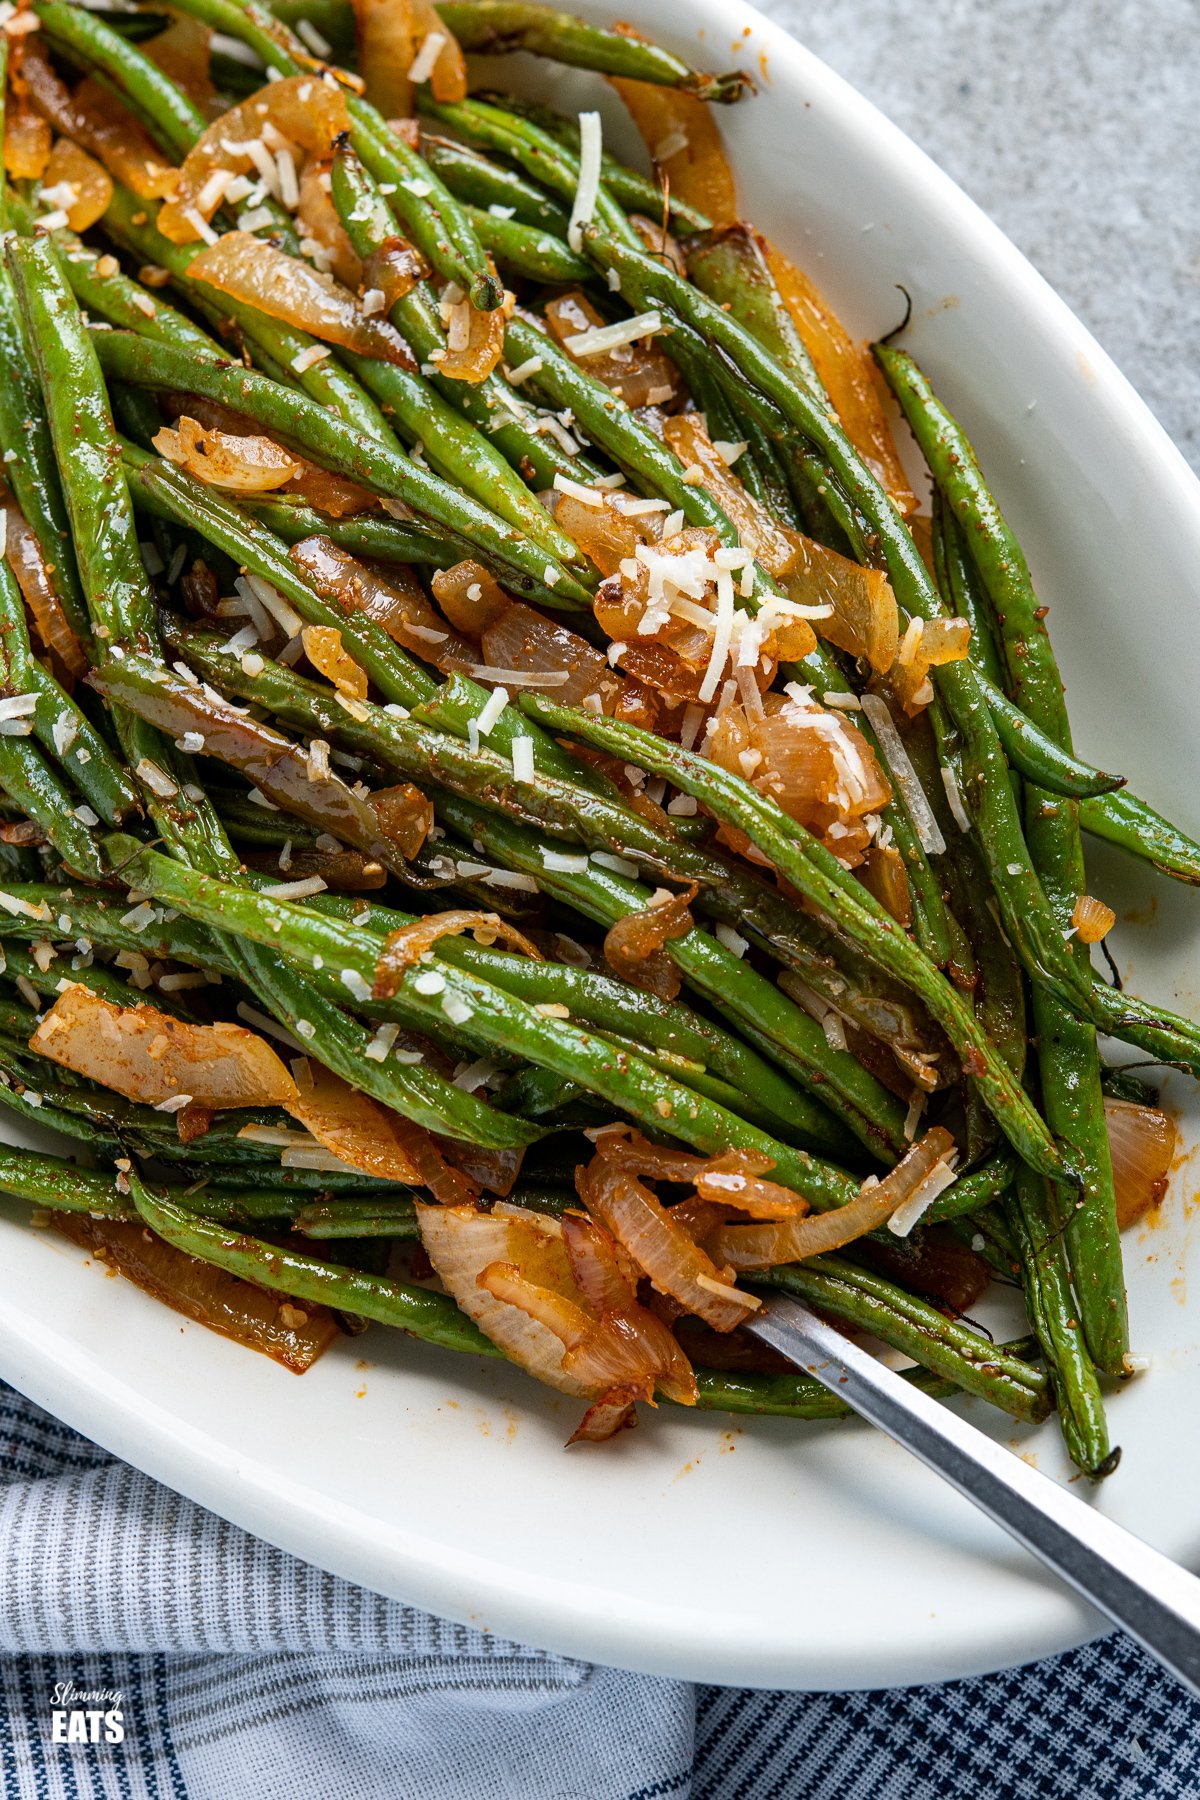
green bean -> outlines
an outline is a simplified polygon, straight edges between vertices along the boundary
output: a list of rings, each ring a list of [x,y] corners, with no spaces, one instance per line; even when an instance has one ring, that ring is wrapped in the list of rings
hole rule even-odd
[[[473,0],[463,5],[442,0],[436,7],[443,22],[466,50],[490,54],[524,51],[589,70],[675,88],[706,102],[736,103],[753,85],[742,71],[718,75],[696,72],[674,55],[642,39],[585,23],[575,16],[518,0]]]
[[[1122,791],[1081,799],[1079,813],[1081,826],[1090,834],[1148,863],[1161,873],[1193,886],[1200,885],[1200,845],[1134,795]]]
[[[246,414],[273,436],[325,468],[348,475],[384,498],[400,499],[437,524],[473,539],[494,564],[503,567],[506,583],[518,591],[555,603],[554,588],[587,604],[587,594],[560,565],[477,502],[325,411],[305,395],[287,392],[269,378],[239,365],[196,360],[168,344],[146,342],[127,332],[110,331],[98,335],[95,348],[106,376],[160,391],[192,392]]]
[[[1055,1213],[1051,1188],[1030,1170],[1021,1169],[1003,1215],[1014,1239],[1029,1315],[1050,1366],[1064,1440],[1073,1460],[1097,1480],[1114,1469],[1121,1452],[1111,1450],[1102,1399],[1094,1367],[1087,1351],[1072,1289],[1063,1241],[1062,1221]]]
[[[359,558],[368,557],[379,561],[447,567],[463,558],[463,545],[414,519],[394,520],[365,514],[335,520],[300,501],[269,495],[240,495],[237,502],[238,511],[250,516],[288,546],[309,537],[323,535]]]
[[[559,238],[540,228],[468,205],[466,210],[481,244],[493,257],[502,271],[528,281],[544,284],[578,284],[589,281],[592,273],[590,265],[575,253]]]
[[[924,1222],[931,1224],[949,1220],[966,1218],[1004,1197],[1013,1183],[1019,1166],[1016,1158],[1008,1151],[1000,1151],[975,1168],[962,1175],[936,1199],[924,1217]]]
[[[888,345],[875,352],[916,436],[949,510],[958,521],[987,597],[1011,698],[1063,752],[1072,753],[1071,731],[1060,676],[1024,556],[982,474],[966,434],[939,401],[911,356]],[[1095,1025],[1035,984],[1032,999],[1045,1116],[1056,1137],[1070,1146],[1074,1162],[1084,1175],[1084,1195],[1069,1212],[1065,1239],[1086,1342],[1098,1366],[1110,1374],[1120,1374],[1128,1347],[1128,1323],[1122,1261]],[[1031,785],[1025,799],[1026,838],[1035,868],[1064,933],[1071,926],[1074,906],[1087,884],[1076,803]],[[1090,978],[1090,951],[1078,941],[1070,947],[1083,976]]]
[[[1125,778],[1108,774],[1092,768],[1070,752],[1064,750],[981,672],[980,684],[1009,763],[1015,771],[1049,792],[1080,800],[1113,796],[1125,786]]]
[[[939,576],[938,584],[948,608],[960,617],[966,618],[971,628],[971,651],[984,675],[998,691],[1004,688],[1004,671],[986,598],[980,591],[977,577],[971,565],[961,529],[940,488],[935,485],[933,496],[933,534],[934,554]]]
[[[0,1192],[26,1201],[34,1205],[112,1218],[137,1216],[132,1202],[123,1202],[111,1175],[77,1168],[57,1157],[25,1149],[15,1150],[0,1147]]]
[[[457,197],[473,210],[472,216],[491,206],[498,206],[521,223],[540,228],[560,240],[566,240],[569,213],[541,188],[510,169],[493,162],[458,141],[424,133],[421,139],[421,151],[425,160]],[[582,264],[586,279],[590,279],[590,265]]]
[[[80,581],[62,487],[40,386],[15,295],[6,267],[0,262],[0,363],[6,374],[0,385],[0,454],[3,458],[3,474],[37,543],[43,564],[70,627],[88,654],[92,653],[92,628]]]
[[[927,1302],[906,1294],[885,1278],[861,1268],[839,1256],[820,1256],[798,1263],[753,1273],[752,1282],[796,1294],[825,1311],[867,1330],[963,1390],[986,1399],[1018,1419],[1037,1422],[1046,1417],[1052,1401],[1045,1375],[965,1326],[947,1319]]]
[[[0,682],[9,694],[35,695],[36,703],[31,719],[33,731],[51,757],[63,767],[88,803],[92,805],[106,823],[119,826],[140,807],[137,789],[86,716],[35,656],[30,646],[22,597],[7,566],[0,561]]]

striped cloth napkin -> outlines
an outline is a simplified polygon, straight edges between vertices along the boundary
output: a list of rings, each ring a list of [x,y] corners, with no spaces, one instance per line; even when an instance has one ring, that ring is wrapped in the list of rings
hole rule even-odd
[[[1200,1709],[1123,1638],[998,1676],[920,1689],[817,1695],[705,1688],[606,1669],[504,1641],[383,1599],[310,1567],[235,1528],[109,1456],[11,1390],[0,1385],[0,1687],[4,1703],[3,1800],[444,1800],[774,1800],[1193,1800],[1200,1795]]]

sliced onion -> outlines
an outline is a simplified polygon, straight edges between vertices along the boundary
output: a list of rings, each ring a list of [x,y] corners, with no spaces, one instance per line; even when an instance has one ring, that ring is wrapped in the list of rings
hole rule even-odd
[[[768,572],[779,577],[794,562],[796,554],[788,533],[776,523],[767,509],[748,490],[717,450],[701,413],[683,413],[667,419],[664,428],[664,437],[684,465],[702,470],[704,490],[714,498],[737,529],[742,546],[750,550]],[[788,648],[782,653],[789,657],[807,654],[807,650]],[[810,630],[808,650],[812,648]]]
[[[674,197],[705,214],[714,226],[732,223],[738,218],[737,190],[712,111],[705,103],[679,90],[619,77],[610,79],[630,113],[659,176]],[[631,26],[618,26],[625,35],[640,37]]]
[[[543,312],[550,332],[570,357],[630,407],[636,409],[674,402],[680,391],[680,376],[676,367],[652,338],[642,339],[605,352],[585,356],[572,349],[571,340],[581,333],[607,323],[582,290],[576,289],[548,301]]]
[[[435,571],[431,580],[432,591],[446,617],[456,630],[473,639],[479,639],[486,628],[501,619],[513,603],[492,575],[480,563],[466,558],[447,569]]]
[[[249,1348],[262,1352],[298,1375],[304,1373],[340,1334],[330,1309],[309,1301],[295,1302],[177,1249],[144,1227],[141,1222],[92,1218],[84,1213],[52,1213],[54,1228],[173,1310]]]
[[[808,1202],[801,1196],[779,1183],[764,1180],[761,1172],[763,1159],[744,1151],[733,1149],[714,1159],[695,1178],[696,1191],[702,1200],[722,1205],[764,1220],[800,1218],[810,1212]]]
[[[152,139],[116,97],[89,77],[72,93],[53,70],[41,47],[26,40],[20,78],[33,106],[62,136],[71,138],[100,161],[112,176],[141,198],[156,199],[172,194],[179,173],[163,160]],[[48,135],[44,146],[48,155],[50,147]]]
[[[332,683],[337,692],[351,699],[364,700],[368,692],[368,680],[365,670],[345,651],[340,630],[335,627],[310,625],[303,627],[301,634],[305,655],[314,669]]]
[[[789,313],[848,436],[903,514],[917,512],[917,504],[886,418],[881,384],[867,345],[855,343],[815,285],[776,248],[763,241],[768,263]]]
[[[1089,895],[1080,895],[1076,902],[1071,917],[1071,923],[1075,928],[1080,942],[1090,945],[1101,941],[1116,923],[1116,913],[1107,904]]]
[[[556,521],[592,561],[605,577],[616,576],[623,560],[635,556],[639,545],[656,540],[661,531],[661,514],[629,515],[622,513],[610,497],[606,497],[601,505],[595,506],[568,492],[554,492],[549,498]]]
[[[7,110],[4,122],[3,154],[5,171],[14,180],[38,180],[48,164],[52,151],[52,133],[46,120],[26,107],[17,106]]]
[[[323,158],[331,156],[337,136],[351,126],[342,91],[313,76],[295,76],[272,82],[222,115],[205,129],[185,158],[174,193],[158,214],[157,227],[174,243],[190,243],[204,236],[197,220],[210,221],[221,203],[208,184],[215,173],[245,174],[256,170],[253,158],[242,148],[228,148],[260,139],[267,123],[296,148]]]
[[[318,875],[332,892],[356,893],[377,891],[386,885],[387,874],[382,864],[360,851],[343,849],[333,852],[294,848],[289,853],[287,876],[288,880],[302,880]],[[242,848],[241,853],[247,866],[276,880],[281,879],[277,851]]]
[[[889,681],[909,716],[914,716],[932,701],[933,690],[928,678],[930,668],[965,659],[969,653],[971,629],[967,619],[957,617],[931,620],[914,619],[910,624],[900,645],[896,661],[889,674]]]
[[[179,416],[176,429],[165,427],[151,440],[161,455],[204,483],[235,492],[262,493],[280,489],[301,472],[303,465],[273,440],[261,435],[241,437],[204,427],[188,414]]]
[[[300,470],[287,485],[287,492],[294,494],[313,508],[335,519],[376,509],[378,502],[374,495],[347,477],[307,462],[301,462]]]
[[[143,53],[175,83],[208,119],[223,110],[210,74],[211,30],[197,18],[175,14],[167,28],[141,46]]]
[[[637,1388],[617,1387],[602,1396],[589,1407],[580,1423],[567,1441],[568,1446],[581,1442],[607,1442],[621,1430],[637,1425],[636,1400],[645,1397]]]
[[[358,354],[415,370],[415,359],[402,337],[383,315],[366,316],[350,291],[312,265],[242,231],[229,231],[194,257],[189,266],[189,277],[299,329]]]
[[[384,838],[395,847],[406,861],[411,861],[418,853],[428,838],[434,823],[434,811],[431,801],[412,783],[401,783],[389,788],[372,791],[370,802]]]
[[[413,95],[408,73],[416,52],[416,28],[413,0],[353,0],[359,67],[364,77],[366,99],[387,118],[408,118],[413,111]]]
[[[732,1330],[757,1308],[756,1298],[736,1291],[723,1279],[722,1272],[677,1223],[642,1182],[598,1153],[591,1164],[577,1172],[577,1186],[588,1211],[597,1216],[661,1292],[666,1292],[719,1331]]]
[[[1123,1230],[1138,1220],[1152,1207],[1160,1203],[1166,1192],[1177,1140],[1177,1130],[1173,1121],[1159,1109],[1106,1096],[1104,1106],[1112,1163],[1118,1225]]]
[[[30,1038],[30,1047],[52,1061],[131,1099],[154,1107],[182,1095],[213,1109],[287,1105],[296,1090],[286,1067],[266,1041],[245,1028],[225,1022],[199,1026],[145,1006],[121,1008],[81,985],[71,984],[57,998]]]
[[[60,663],[68,682],[83,678],[89,666],[81,643],[69,624],[43,558],[36,537],[12,498],[1,496],[5,518],[5,556],[27,606],[42,644],[48,653]]]
[[[667,942],[687,935],[695,926],[689,908],[698,891],[695,883],[687,891],[652,901],[650,905],[619,920],[609,929],[604,941],[604,956],[613,972],[633,986],[668,1000],[678,993],[682,979],[679,969],[663,948]]]
[[[587,1383],[563,1369],[563,1342],[552,1329],[519,1307],[497,1298],[477,1284],[479,1275],[495,1264],[516,1265],[528,1280],[579,1304],[559,1221],[503,1203],[486,1214],[470,1206],[437,1207],[417,1202],[416,1211],[422,1242],[440,1280],[462,1310],[507,1357],[549,1385],[570,1394],[588,1395]]]
[[[371,565],[361,562],[326,537],[310,537],[292,546],[289,555],[321,596],[341,608],[346,615],[362,614],[370,618],[408,651],[444,670],[466,667],[477,661],[477,652],[472,644],[448,630],[442,617],[431,607],[416,578],[403,568],[390,568],[386,577]]]
[[[443,295],[441,307],[447,330],[447,342],[445,352],[435,357],[438,371],[443,377],[476,385],[486,380],[498,366],[503,356],[506,316],[504,307],[485,312],[478,310],[459,289],[447,290],[458,296],[452,300]]]
[[[374,999],[391,999],[399,991],[405,972],[444,937],[472,933],[476,941],[489,946],[501,938],[519,953],[538,961],[542,960],[540,952],[522,933],[493,912],[459,910],[429,915],[393,932],[387,937],[376,968],[373,992]]]
[[[312,158],[306,162],[299,184],[299,197],[296,215],[302,237],[312,240],[325,253],[336,279],[354,294],[379,283],[363,280],[364,265],[354,250],[337,214],[328,185],[331,165],[326,159]]]
[[[363,1173],[380,1178],[429,1186],[438,1198],[457,1204],[473,1197],[473,1185],[448,1164],[429,1133],[357,1089],[313,1060],[298,1059],[294,1066],[296,1079],[294,1095],[286,1104],[287,1110],[332,1154]]]
[[[897,923],[906,929],[911,926],[913,917],[912,897],[904,859],[894,847],[872,845],[859,872],[859,878]]]
[[[942,1127],[933,1127],[881,1181],[865,1183],[856,1197],[844,1206],[797,1220],[758,1225],[731,1225],[720,1228],[709,1242],[712,1253],[737,1270],[769,1267],[836,1250],[886,1223],[902,1206],[914,1199],[927,1181],[955,1150],[954,1139]]]
[[[65,208],[70,229],[75,232],[83,232],[97,222],[106,212],[113,196],[113,182],[103,166],[93,157],[69,139],[60,137],[55,143],[42,176],[43,186],[52,188],[66,182],[74,191],[74,197]]]
[[[781,584],[791,601],[808,606],[831,606],[831,614],[815,622],[820,636],[854,656],[866,658],[878,673],[892,668],[898,649],[898,613],[894,594],[886,575],[881,570],[867,569],[794,530],[786,531],[792,555],[780,573]]]
[[[421,281],[427,278],[430,272],[429,264],[413,246],[398,235],[385,240],[366,260],[362,267],[359,289],[364,292],[374,288],[384,295],[384,313],[389,313],[396,302],[406,296]]]
[[[467,68],[462,49],[435,7],[432,0],[412,0],[414,31],[417,52],[430,33],[436,33],[443,41],[433,65],[430,83],[434,98],[439,102],[456,102],[466,97],[468,85]]]
[[[481,642],[484,663],[493,667],[510,669],[531,675],[547,675],[547,691],[558,703],[582,705],[589,696],[598,695],[605,711],[612,711],[621,692],[622,682],[608,667],[606,659],[578,634],[521,603],[514,603],[482,629]]]

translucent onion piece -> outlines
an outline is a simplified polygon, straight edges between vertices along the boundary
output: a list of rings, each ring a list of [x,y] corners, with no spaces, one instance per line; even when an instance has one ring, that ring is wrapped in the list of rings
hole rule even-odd
[[[742,546],[750,550],[770,574],[779,577],[797,558],[790,534],[777,524],[764,506],[748,492],[733,468],[727,465],[707,432],[703,414],[686,412],[667,419],[663,437],[684,464],[702,470],[704,490],[714,498],[737,529]],[[789,657],[808,653],[789,648],[783,653]]]
[[[665,404],[675,399],[680,391],[679,371],[653,339],[643,339],[600,354],[584,355],[571,348],[570,340],[581,333],[607,323],[581,289],[576,289],[547,301],[544,311],[549,330],[575,362],[634,409]]]
[[[485,665],[549,677],[545,691],[555,700],[565,704],[581,705],[592,695],[599,695],[604,711],[613,712],[623,682],[608,668],[606,659],[578,634],[521,603],[515,603],[484,627],[480,641]]]
[[[895,848],[873,845],[868,851],[864,862],[859,871],[859,878],[868,889],[898,923],[906,929],[912,925],[913,913],[911,891],[903,858]]]
[[[732,1330],[757,1308],[757,1299],[730,1288],[721,1271],[676,1222],[645,1185],[633,1175],[606,1160],[601,1151],[586,1168],[577,1171],[577,1187],[588,1210],[603,1223],[660,1291],[666,1293],[719,1331]]]
[[[635,556],[639,544],[655,541],[661,532],[661,514],[626,515],[619,510],[615,501],[608,497],[597,507],[569,493],[555,493],[550,497],[556,521],[594,563],[605,577],[616,576],[623,560]]]
[[[433,65],[429,83],[437,102],[455,102],[466,98],[468,83],[467,66],[461,47],[440,16],[431,0],[412,0],[414,32],[417,52],[429,33],[436,33],[444,40]]]
[[[408,118],[413,112],[413,93],[408,74],[416,50],[413,0],[353,0],[359,67],[365,81],[365,98],[387,118]]]
[[[1116,921],[1115,912],[1105,903],[1088,895],[1081,895],[1076,901],[1071,917],[1071,924],[1075,927],[1080,942],[1090,945],[1101,941],[1112,928]]]
[[[289,854],[286,880],[297,880],[319,876],[331,891],[346,893],[376,892],[386,885],[387,873],[381,863],[359,851],[343,849],[333,853],[294,847]],[[276,880],[282,879],[276,850],[255,850],[239,847],[247,866]]]
[[[42,176],[43,188],[53,188],[65,183],[74,191],[74,198],[65,204],[69,228],[75,232],[84,232],[105,214],[113,194],[113,182],[103,166],[94,158],[72,141],[61,137],[56,140]]]
[[[287,491],[296,495],[315,509],[335,519],[375,509],[377,505],[376,497],[347,477],[303,461],[298,474],[288,483]]]
[[[471,666],[478,661],[477,651],[469,641],[448,630],[445,622],[429,603],[415,576],[401,567],[389,567],[386,576],[371,565],[363,563],[325,537],[311,537],[292,546],[289,555],[318,592],[347,614],[362,613],[381,626],[393,639],[415,655],[445,671]]]
[[[236,492],[259,493],[280,489],[301,472],[303,464],[265,435],[237,436],[202,426],[196,419],[181,414],[174,429],[163,427],[151,441],[160,454],[205,484]]]
[[[141,198],[156,199],[172,194],[179,172],[165,162],[147,132],[114,95],[89,77],[72,93],[52,69],[41,47],[26,40],[20,76],[33,106],[62,136],[71,138],[100,161],[112,176]]]
[[[476,385],[486,380],[498,366],[503,354],[506,318],[504,307],[482,313],[456,288],[457,299],[452,301],[443,296],[441,308],[447,331],[447,346],[443,354],[434,354],[438,370],[443,377]]]
[[[265,125],[270,124],[286,142],[314,156],[330,157],[338,134],[349,129],[350,121],[342,93],[314,76],[297,76],[272,82],[222,115],[205,130],[185,158],[172,198],[159,211],[157,226],[174,243],[188,243],[204,236],[196,219],[210,220],[222,202],[210,184],[212,175],[223,170],[232,176],[257,172],[253,157],[241,145],[261,141]]]
[[[60,994],[31,1037],[30,1047],[50,1060],[135,1101],[154,1106],[182,1095],[213,1109],[287,1105],[296,1090],[286,1067],[266,1041],[243,1027],[224,1022],[198,1026],[146,1006],[122,1009],[83,986],[72,984]]]
[[[1177,1139],[1175,1123],[1159,1109],[1106,1096],[1104,1104],[1112,1162],[1118,1224],[1122,1230],[1137,1221],[1152,1207],[1160,1203],[1166,1192]]]
[[[646,907],[619,920],[609,929],[604,941],[604,956],[613,972],[633,986],[654,994],[663,999],[674,999],[681,985],[682,977],[675,963],[662,951],[668,941],[685,936],[695,926],[689,908],[699,889],[694,883],[687,891],[656,900]]]
[[[337,692],[351,699],[362,700],[366,698],[369,686],[366,671],[345,651],[340,630],[335,627],[309,625],[304,627],[301,634],[305,655],[313,668],[331,682]]]
[[[346,1082],[314,1061],[299,1058],[294,1065],[296,1079],[293,1094],[285,1104],[288,1111],[333,1155],[366,1174],[380,1178],[429,1186],[439,1199],[461,1203],[473,1195],[471,1183],[449,1166],[429,1133]]]
[[[395,236],[389,238],[361,264],[360,281],[355,284],[362,293],[374,288],[384,295],[384,312],[390,312],[392,306],[430,273],[428,264],[418,251],[401,237]]]
[[[201,112],[210,119],[222,110],[210,73],[210,49],[211,29],[196,18],[176,14],[165,30],[142,45],[143,53],[175,83]]]
[[[559,1335],[520,1307],[499,1299],[478,1285],[478,1277],[493,1264],[515,1265],[529,1282],[551,1290],[578,1307],[578,1296],[558,1221],[502,1202],[487,1214],[471,1206],[437,1207],[418,1202],[416,1210],[422,1243],[440,1279],[459,1307],[507,1357],[547,1384],[569,1394],[588,1396],[588,1383],[563,1369],[563,1342]]]
[[[393,998],[400,988],[405,972],[442,938],[471,933],[477,942],[487,945],[503,940],[518,953],[540,962],[542,954],[522,933],[495,913],[470,910],[456,910],[429,915],[389,934],[376,967],[372,997],[382,1000]]]
[[[832,606],[832,615],[814,621],[818,635],[854,656],[866,658],[877,673],[889,670],[895,661],[899,642],[897,605],[887,576],[881,570],[867,569],[791,529],[787,533],[792,555],[780,573],[780,582],[791,601],[810,606]]]
[[[395,846],[405,860],[410,861],[416,856],[428,837],[434,822],[433,806],[421,790],[411,783],[401,783],[387,789],[377,789],[371,795],[370,802],[384,837]]]
[[[636,1389],[618,1387],[607,1393],[589,1407],[580,1423],[567,1441],[568,1446],[582,1442],[602,1443],[608,1441],[621,1430],[637,1425],[636,1400],[644,1396]]]
[[[49,161],[52,149],[52,134],[49,126],[45,120],[28,109],[14,108],[7,112],[4,123],[3,155],[5,171],[14,180],[35,180],[40,178]]]
[[[326,159],[307,160],[300,180],[297,216],[301,238],[311,239],[328,257],[333,274],[350,292],[358,292],[377,283],[363,281],[363,263],[354,251],[341,224],[328,187],[331,165]]]
[[[768,262],[789,313],[849,438],[903,514],[916,513],[918,503],[907,478],[885,412],[883,388],[868,347],[854,341],[814,284],[772,245],[763,242]]]
[[[455,628],[469,638],[479,639],[486,628],[501,619],[513,603],[494,578],[482,565],[471,559],[466,559],[447,569],[435,571],[431,580],[432,591],[446,617]]]
[[[416,365],[406,342],[384,316],[365,316],[350,291],[308,263],[242,231],[225,232],[216,243],[206,247],[190,262],[189,276],[237,300],[323,340],[365,356],[414,370]]]
[[[708,1242],[712,1253],[738,1270],[769,1267],[836,1250],[886,1223],[898,1209],[908,1203],[955,1150],[954,1139],[942,1127],[933,1127],[881,1181],[864,1184],[856,1197],[843,1207],[801,1219],[761,1225],[731,1225],[720,1228]]]
[[[612,78],[612,83],[629,110],[659,176],[674,197],[704,213],[714,225],[730,224],[738,218],[736,187],[712,110],[703,102],[678,90],[623,78]],[[620,26],[625,35],[640,36],[629,26]]]
[[[69,682],[87,674],[88,664],[82,645],[69,624],[42,556],[37,540],[14,501],[4,496],[2,501],[5,518],[5,557],[21,591],[42,644],[47,652],[60,663]]]
[[[696,1192],[702,1200],[719,1204],[764,1220],[800,1218],[809,1212],[808,1202],[801,1196],[778,1183],[764,1180],[761,1172],[762,1160],[749,1153],[734,1149],[712,1160],[695,1178]]]
[[[910,716],[914,716],[932,700],[933,691],[927,677],[930,668],[965,659],[969,653],[971,624],[964,618],[947,618],[928,621],[918,619],[911,622],[900,645],[896,661],[890,672],[889,681]]]
[[[75,1213],[52,1213],[53,1227],[173,1310],[249,1348],[264,1353],[296,1374],[303,1374],[340,1334],[334,1316],[326,1307],[307,1301],[293,1302],[165,1243],[139,1221],[122,1222]]]

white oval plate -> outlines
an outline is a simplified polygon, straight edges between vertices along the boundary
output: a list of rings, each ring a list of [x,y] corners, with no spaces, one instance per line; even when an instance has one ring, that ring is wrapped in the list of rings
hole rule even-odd
[[[0,1215],[0,1375],[109,1449],[224,1516],[311,1561],[389,1595],[527,1641],[606,1663],[709,1681],[820,1689],[922,1682],[1009,1666],[1086,1639],[1097,1620],[903,1452],[856,1423],[817,1426],[660,1412],[604,1449],[562,1450],[578,1409],[508,1369],[427,1349],[379,1329],[329,1354],[303,1381],[177,1317],[49,1234],[29,1230],[15,1206]],[[757,100],[722,114],[747,213],[811,269],[856,333],[878,334],[898,318],[902,281],[916,306],[907,341],[968,427],[1029,555],[1066,672],[1079,745],[1194,832],[1200,829],[1190,729],[1200,668],[1200,490],[1161,429],[1097,345],[1006,239],[895,127],[760,14],[728,0],[639,0],[632,11],[643,28],[708,67],[740,60],[765,80]],[[1112,1400],[1112,1424],[1125,1459],[1094,1502],[1185,1562],[1200,1549],[1195,1483],[1200,1293],[1188,1285],[1190,1167],[1184,1157],[1159,1224],[1127,1240],[1135,1349],[1153,1354],[1154,1368]],[[1140,992],[1187,1009],[1196,1003],[1200,898],[1112,855],[1094,856],[1092,887],[1122,909],[1115,947]],[[1018,1436],[987,1407],[970,1414],[1055,1475],[1066,1476],[1054,1425]],[[597,82],[526,66],[521,79],[569,105],[596,104]],[[1190,1151],[1200,1135],[1190,1087],[1172,1087]],[[612,8],[585,1],[580,10],[603,20]]]

